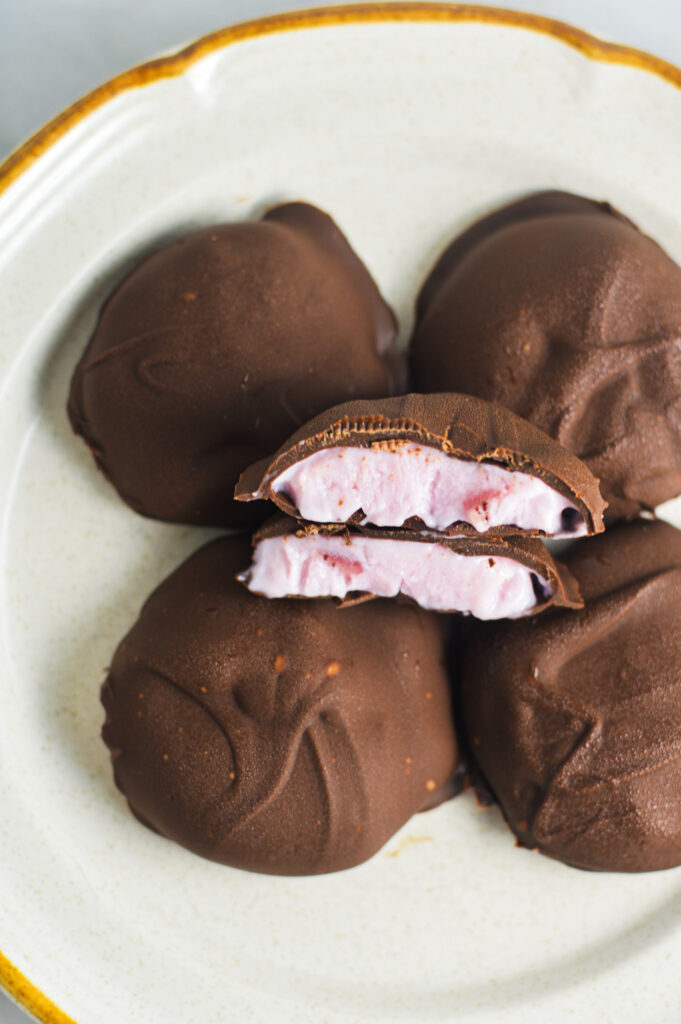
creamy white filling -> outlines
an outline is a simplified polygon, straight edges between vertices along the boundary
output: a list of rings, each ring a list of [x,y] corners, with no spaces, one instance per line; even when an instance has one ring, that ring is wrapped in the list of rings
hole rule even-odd
[[[509,558],[459,554],[440,544],[354,536],[351,541],[339,536],[310,535],[303,537],[289,536],[265,539],[256,545],[252,566],[239,578],[253,591],[270,598],[280,598],[291,595],[313,598],[332,596],[342,598],[351,592],[368,592],[381,597],[394,597],[399,593],[412,598],[425,608],[442,611],[460,611],[481,619],[514,618],[527,613],[538,603],[535,588],[546,598],[552,593],[546,581],[521,564]]]
[[[419,517],[428,528],[441,531],[458,522],[470,523],[479,533],[501,525],[544,531],[547,535],[578,537],[586,534],[586,524],[580,511],[562,495],[536,476],[508,470],[494,464],[454,458],[426,445],[407,443],[390,450],[355,447],[335,447],[319,451],[295,463],[272,480],[272,490],[287,495],[302,517],[310,521],[328,523],[345,522],[361,509],[364,523],[385,527],[400,527],[411,517]]]

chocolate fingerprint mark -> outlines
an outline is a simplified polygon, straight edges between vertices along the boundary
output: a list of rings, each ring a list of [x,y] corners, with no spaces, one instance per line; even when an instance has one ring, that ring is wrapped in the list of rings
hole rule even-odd
[[[540,842],[549,841],[554,833],[551,820],[555,808],[554,803],[555,792],[557,788],[561,788],[561,782],[567,775],[568,779],[576,759],[583,756],[585,750],[593,746],[601,734],[601,722],[595,719],[584,722],[568,753],[559,763],[545,784],[543,794],[533,813],[529,831]],[[576,714],[573,720],[579,724]]]
[[[163,337],[169,333],[183,330],[179,325],[167,325],[151,329],[138,335],[122,340],[79,368],[78,372],[83,375],[99,368],[109,362],[121,358],[140,345],[147,342],[151,339]]]
[[[232,759],[235,765],[237,764],[236,754],[229,734],[221,721],[208,706],[193,693],[184,687],[168,675],[156,669],[151,665],[142,663],[139,667],[144,668],[149,675],[154,676],[162,680],[167,684],[181,693],[201,708],[216,726],[220,732],[229,748]]]
[[[211,355],[214,360],[219,353],[224,357],[228,353],[215,350],[211,353],[204,348],[203,359],[187,358],[167,354],[145,357],[136,367],[137,376],[141,384],[152,390],[162,394],[183,395],[187,393],[187,384],[201,379],[210,363]],[[202,325],[197,325],[195,330],[200,331]]]
[[[324,804],[324,810],[322,815],[323,831],[321,835],[320,850],[316,862],[322,861],[329,854],[336,844],[338,824],[337,820],[338,802],[336,798],[336,786],[330,767],[330,755],[324,740],[324,736],[319,717],[309,725],[304,738],[310,749],[315,762],[317,775]]]
[[[566,353],[566,373],[559,393],[546,397],[546,389],[539,389],[537,393],[542,396],[537,402],[529,404],[522,412],[525,417],[539,424],[561,443],[569,448],[573,432],[582,427],[585,411],[597,394],[617,383],[618,379],[630,375],[637,377],[641,364],[652,355],[662,354],[676,345],[676,338],[666,333],[661,335],[600,349],[594,348],[586,353],[582,350]],[[613,439],[609,433],[605,438],[601,428],[598,443],[581,447],[580,458],[593,458],[608,451],[612,447]],[[554,409],[560,410],[557,415],[551,414]]]
[[[287,694],[287,687],[278,682],[272,713],[262,720],[255,720],[240,710],[232,699],[229,717],[236,767],[236,781],[212,803],[207,812],[221,820],[214,830],[222,839],[248,823],[278,797],[289,779],[297,758],[302,739],[310,725],[334,700],[337,690],[332,680],[325,680],[313,693],[305,697]],[[249,772],[240,770],[242,765],[248,766]]]
[[[635,745],[629,749],[629,759],[618,763],[616,771],[612,765],[601,766],[602,774],[599,778],[599,756],[607,747],[602,735],[608,722],[596,710],[574,703],[571,709],[566,709],[565,700],[569,698],[569,690],[561,684],[560,678],[572,661],[587,650],[591,651],[599,639],[624,622],[627,616],[641,601],[650,599],[654,603],[659,590],[671,577],[678,576],[678,570],[670,570],[662,575],[624,587],[593,604],[585,611],[576,613],[581,619],[580,639],[576,643],[574,633],[552,645],[550,658],[541,659],[538,665],[539,682],[534,682],[527,699],[536,702],[540,693],[545,707],[557,712],[571,717],[576,725],[582,724],[568,754],[559,763],[544,787],[544,795],[536,809],[533,825],[536,837],[547,841],[555,833],[551,823],[554,797],[559,790],[563,797],[573,796],[578,801],[587,794],[610,787],[613,782],[624,783],[667,767],[681,757],[681,746],[675,738],[661,747],[653,761],[640,768],[634,767],[632,761],[639,752]]]
[[[306,738],[314,755],[325,804],[326,815],[317,864],[321,863],[341,846],[345,837],[347,845],[354,840],[357,844],[367,818],[368,806],[359,759],[342,716],[338,711],[327,711],[316,718],[308,727]],[[350,840],[346,839],[350,831]]]

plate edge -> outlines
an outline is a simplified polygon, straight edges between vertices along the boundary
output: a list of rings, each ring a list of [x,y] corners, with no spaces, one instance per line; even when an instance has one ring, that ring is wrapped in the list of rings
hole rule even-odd
[[[40,157],[65,134],[88,115],[122,92],[147,85],[165,78],[177,77],[198,60],[215,51],[235,43],[280,32],[348,24],[366,24],[386,22],[472,22],[530,30],[557,39],[592,60],[634,67],[656,75],[681,90],[681,68],[665,60],[638,49],[602,40],[567,23],[540,15],[487,6],[422,2],[391,3],[380,2],[334,7],[320,7],[269,16],[240,23],[203,36],[177,52],[139,64],[107,81],[76,101],[32,135],[0,164],[0,196]]]
[[[75,1020],[68,1016],[24,976],[15,965],[0,951],[0,985],[11,999],[22,1008],[43,1024],[76,1024]]]

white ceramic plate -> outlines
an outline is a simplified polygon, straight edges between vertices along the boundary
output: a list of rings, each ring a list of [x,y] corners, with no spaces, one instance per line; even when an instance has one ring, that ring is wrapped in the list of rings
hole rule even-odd
[[[0,202],[0,495],[2,552],[0,658],[0,917],[3,983],[42,1020],[86,1024],[215,1024],[219,1022],[520,1022],[615,1021],[678,1022],[681,999],[681,871],[631,877],[582,873],[516,848],[497,811],[481,813],[467,795],[411,822],[370,863],[341,875],[307,879],[269,878],[226,869],[200,860],[136,824],[113,786],[107,754],[100,740],[99,684],[111,653],[150,588],[208,536],[205,532],[144,521],[125,508],[96,471],[83,445],[71,436],[64,413],[68,379],[106,293],[141,254],[201,223],[255,216],[275,201],[303,197],[331,211],[372,271],[408,333],[416,288],[444,243],[477,214],[530,188],[561,187],[612,200],[681,259],[681,74],[646,57],[596,43],[577,32],[515,14],[404,7],[285,18],[218,35],[186,53],[124,76],[68,113],[4,166]]]

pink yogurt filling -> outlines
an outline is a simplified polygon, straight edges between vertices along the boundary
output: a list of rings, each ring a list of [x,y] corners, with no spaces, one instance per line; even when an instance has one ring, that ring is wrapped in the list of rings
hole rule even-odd
[[[436,543],[405,541],[354,536],[349,544],[346,538],[320,535],[303,537],[289,536],[262,540],[256,547],[251,567],[239,577],[252,591],[270,598],[280,598],[291,595],[313,598],[332,596],[342,598],[352,591],[368,592],[381,597],[409,596],[427,610],[458,611],[483,619],[514,618],[527,613],[538,603],[537,593],[543,598],[551,595],[549,584],[524,566],[510,558],[462,555]]]
[[[580,511],[562,495],[536,476],[508,470],[494,464],[454,458],[425,445],[405,443],[393,450],[352,447],[335,447],[319,451],[295,463],[272,481],[273,491],[287,494],[303,519],[327,523],[344,522],[361,509],[364,523],[385,527],[399,527],[412,516],[419,517],[428,528],[441,531],[458,522],[470,523],[479,533],[503,525],[542,530],[552,536],[583,536],[587,526]]]

